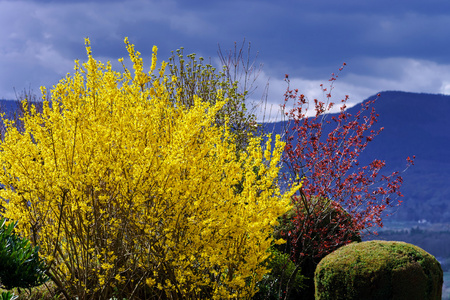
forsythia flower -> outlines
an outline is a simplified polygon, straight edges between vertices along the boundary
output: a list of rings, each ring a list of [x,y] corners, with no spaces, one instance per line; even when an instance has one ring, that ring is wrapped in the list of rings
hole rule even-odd
[[[24,130],[20,132],[11,122],[5,121],[7,129],[0,147],[0,182],[5,188],[0,191],[0,197],[4,199],[5,217],[19,221],[18,231],[39,245],[43,255],[51,260],[50,271],[60,284],[59,288],[86,298],[84,282],[88,282],[93,299],[111,298],[109,286],[122,284],[123,289],[145,282],[156,293],[175,294],[182,290],[185,298],[251,298],[256,291],[255,285],[267,272],[264,261],[272,241],[272,225],[276,224],[276,218],[290,209],[290,198],[298,186],[282,196],[276,183],[283,144],[277,137],[272,151],[271,139],[262,147],[261,138],[250,137],[247,149],[238,150],[230,127],[215,125],[216,115],[228,99],[220,99],[214,106],[194,96],[194,105],[188,108],[170,97],[165,85],[177,81],[176,76],[164,81],[164,62],[157,76],[152,75],[156,67],[156,47],[154,47],[150,75],[143,73],[142,60],[129,42],[125,40],[134,71],[134,77],[126,67],[123,73],[113,71],[109,63],[105,65],[93,58],[86,39],[87,62],[76,66],[74,74],[66,77],[51,90],[51,103],[45,100],[42,112],[27,107],[23,118]],[[151,274],[152,278],[142,278],[143,274]]]

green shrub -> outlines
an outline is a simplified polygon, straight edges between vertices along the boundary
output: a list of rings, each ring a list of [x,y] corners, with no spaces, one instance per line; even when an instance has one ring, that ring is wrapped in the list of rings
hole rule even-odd
[[[360,234],[358,230],[352,230],[353,226],[353,218],[338,202],[331,200],[314,197],[307,202],[308,207],[306,207],[299,197],[294,197],[293,208],[283,216],[278,218],[279,224],[275,229],[274,237],[279,238],[284,238],[288,243],[278,246],[278,249],[285,253],[294,255],[295,260],[299,260],[300,253],[304,253],[309,257],[313,257],[316,264],[327,254],[349,242],[361,242]],[[294,242],[299,234],[303,234],[308,233],[308,239],[300,238],[297,243]],[[325,242],[331,245],[324,249]],[[336,244],[336,241],[341,243]]]
[[[402,242],[374,241],[359,243],[353,243],[343,247],[328,255],[318,264],[315,274],[315,285],[316,299],[320,300],[329,299],[337,300],[341,299],[350,300],[354,299],[381,300],[393,299],[398,300],[406,299],[411,300],[441,300],[443,277],[442,269],[438,261],[430,254],[416,246]]]
[[[294,273],[296,266],[290,259],[288,254],[283,253],[273,247],[271,250],[271,255],[268,259],[268,267],[272,271],[265,275],[263,280],[258,283],[259,290],[252,299],[256,300],[277,300],[284,296],[286,289],[286,285],[290,277]],[[288,299],[298,299],[298,296],[301,290],[304,286],[303,282],[305,278],[301,274],[300,270],[298,270],[296,275],[291,284],[290,291]]]
[[[39,247],[33,247],[28,240],[21,237],[14,232],[17,222],[6,225],[6,219],[2,218],[0,221],[0,280],[1,284],[5,289],[9,290],[15,287],[22,288],[29,288],[42,284],[48,280],[48,278],[45,274],[45,263],[39,258],[38,251]]]
[[[6,292],[2,292],[0,296],[0,299],[3,300],[14,300],[18,298],[18,296],[17,296],[12,293],[8,291]]]

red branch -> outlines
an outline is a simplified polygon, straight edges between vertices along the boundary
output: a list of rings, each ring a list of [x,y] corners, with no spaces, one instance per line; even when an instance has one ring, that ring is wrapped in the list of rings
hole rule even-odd
[[[311,102],[296,89],[290,90],[288,75],[284,78],[288,85],[283,109],[288,102],[294,102],[294,107],[286,113],[290,123],[286,132],[286,143],[284,155],[284,163],[289,171],[285,177],[304,181],[300,194],[294,198],[297,210],[293,220],[294,230],[287,232],[295,259],[303,256],[322,257],[339,247],[350,242],[352,238],[351,232],[360,232],[375,226],[383,227],[382,218],[386,209],[401,204],[397,197],[402,197],[400,190],[403,180],[398,171],[386,176],[379,173],[386,166],[384,161],[375,159],[369,165],[361,166],[357,160],[368,144],[384,129],[374,130],[373,126],[377,121],[378,115],[372,105],[380,97],[362,103],[358,112],[353,115],[346,110],[347,96],[341,102],[340,112],[333,116],[329,114],[335,103],[331,102],[331,92],[338,75],[332,74],[329,90],[320,85],[326,97],[326,102],[313,99],[315,115],[311,117],[306,116]],[[407,158],[407,166],[413,164],[413,159]],[[317,201],[317,199],[327,199],[332,201]],[[330,213],[333,209],[339,213]]]

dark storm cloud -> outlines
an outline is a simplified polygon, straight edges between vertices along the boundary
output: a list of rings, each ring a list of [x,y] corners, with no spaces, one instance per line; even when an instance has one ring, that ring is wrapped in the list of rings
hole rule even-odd
[[[364,94],[397,86],[397,89],[421,89],[427,92],[450,92],[450,86],[448,29],[450,25],[450,2],[441,0],[417,1],[360,1],[344,0],[336,1],[268,0],[192,1],[170,0],[62,1],[0,1],[0,97],[9,98],[13,93],[13,87],[20,89],[27,86],[51,85],[73,69],[73,60],[85,60],[84,38],[89,36],[95,57],[113,61],[127,55],[123,40],[127,36],[146,59],[150,58],[152,45],[158,45],[160,59],[167,59],[171,51],[183,46],[186,53],[195,52],[201,56],[217,58],[218,43],[223,50],[232,48],[234,43],[251,42],[253,52],[259,51],[259,62],[264,63],[264,71],[260,79],[262,86],[267,78],[272,78],[272,90],[282,91],[284,73],[288,73],[309,91],[321,81],[325,80],[345,61],[349,65],[343,74],[341,84],[356,94],[356,98],[369,96]]]

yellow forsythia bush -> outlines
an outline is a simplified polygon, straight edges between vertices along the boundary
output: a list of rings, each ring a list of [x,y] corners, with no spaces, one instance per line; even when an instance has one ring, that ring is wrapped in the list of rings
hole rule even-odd
[[[212,105],[194,96],[194,105],[188,108],[175,99],[170,99],[169,87],[178,78],[164,75],[165,63],[156,71],[156,46],[149,74],[144,72],[140,54],[125,40],[134,71],[124,68],[123,72],[113,71],[110,64],[103,64],[92,57],[90,46],[87,39],[88,62],[75,64],[75,72],[59,82],[50,92],[51,99],[45,100],[42,114],[33,107],[25,107],[24,130],[18,130],[12,121],[4,120],[7,130],[0,145],[0,182],[5,188],[0,192],[6,217],[19,222],[18,231],[38,245],[50,268],[48,273],[67,298],[90,299],[107,299],[114,296],[132,299],[154,298],[181,299],[249,299],[255,292],[257,283],[267,271],[263,263],[269,254],[267,250],[273,241],[272,228],[278,217],[290,208],[290,197],[298,187],[281,196],[276,183],[283,144],[277,137],[273,151],[270,140],[262,148],[262,138],[250,137],[247,149],[237,150],[233,135],[228,127],[215,125],[215,116],[228,99],[223,99]]]

